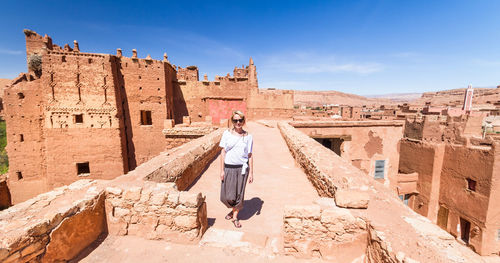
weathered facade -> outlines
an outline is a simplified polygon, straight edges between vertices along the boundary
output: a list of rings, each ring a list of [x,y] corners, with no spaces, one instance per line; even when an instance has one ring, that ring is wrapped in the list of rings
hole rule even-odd
[[[399,142],[403,135],[404,126],[404,122],[398,121],[371,121],[340,121],[292,122],[291,125],[313,138],[342,157],[347,160],[353,165],[391,188],[396,189],[399,159]]]
[[[405,138],[401,141],[399,171],[401,176],[416,174],[418,180],[414,187],[401,187],[400,197],[416,212],[429,218],[433,222],[470,246],[478,253],[482,255],[498,254],[500,250],[500,220],[498,216],[500,211],[495,201],[499,199],[500,193],[499,152],[500,143],[496,140],[491,139],[464,135],[466,129],[454,122],[443,123],[428,120],[421,124],[420,134],[408,128]],[[464,127],[469,122],[464,122]]]
[[[198,81],[198,67],[178,68],[170,63],[165,53],[163,61],[152,59],[149,55],[145,58],[139,58],[136,50],[132,50],[132,57],[124,57],[120,48],[115,55],[80,52],[79,42],[61,47],[52,43],[52,39],[46,35],[42,36],[30,30],[25,30],[28,73],[23,73],[5,89],[4,99],[10,167],[8,181],[13,203],[18,203],[54,188],[68,184],[82,178],[101,179],[111,179],[129,171],[160,153],[199,136],[170,137],[166,140],[163,131],[171,120],[181,124],[185,116],[194,121],[207,121],[218,125],[220,121],[228,118],[233,110],[240,110],[250,114],[249,118],[272,117],[290,117],[293,110],[293,94],[284,94],[258,89],[256,68],[251,59],[249,67],[235,68],[233,76],[217,77],[215,81]],[[261,103],[269,99],[271,103]]]

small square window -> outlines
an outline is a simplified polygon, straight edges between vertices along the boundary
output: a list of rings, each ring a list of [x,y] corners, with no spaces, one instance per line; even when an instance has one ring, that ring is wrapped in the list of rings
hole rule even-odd
[[[89,162],[85,162],[83,163],[77,163],[77,175],[80,176],[85,176],[90,174]]]
[[[147,111],[141,110],[141,125],[152,125],[151,111]]]
[[[475,193],[476,189],[476,181],[469,178],[467,178],[468,190],[474,191]]]
[[[16,173],[18,181],[19,180],[23,179],[22,172],[18,171]]]
[[[78,114],[73,116],[75,116],[75,123],[81,123],[79,124],[83,123],[83,114]]]
[[[66,56],[62,56],[61,59],[62,62],[66,62]]]
[[[24,99],[25,97],[23,93],[22,92],[18,92],[20,93],[17,93],[18,98],[20,99]]]

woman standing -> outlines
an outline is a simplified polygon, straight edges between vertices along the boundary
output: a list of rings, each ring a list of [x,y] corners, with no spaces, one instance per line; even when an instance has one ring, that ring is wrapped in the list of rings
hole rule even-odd
[[[223,148],[221,152],[221,171],[220,176],[221,182],[221,190],[220,199],[227,207],[233,209],[226,215],[225,219],[231,220],[236,228],[240,228],[241,225],[238,219],[238,213],[243,207],[244,196],[247,179],[251,184],[253,181],[253,160],[252,156],[253,138],[247,131],[243,130],[245,122],[245,115],[240,111],[234,111],[231,117],[233,128],[226,130],[223,134],[219,146]]]

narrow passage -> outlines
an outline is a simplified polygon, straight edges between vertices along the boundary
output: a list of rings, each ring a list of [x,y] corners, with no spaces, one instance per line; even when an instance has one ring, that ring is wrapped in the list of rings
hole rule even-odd
[[[210,228],[221,230],[231,230],[244,232],[245,239],[264,245],[272,240],[278,240],[281,244],[281,234],[283,223],[284,205],[308,205],[313,203],[318,197],[317,193],[300,167],[297,167],[278,128],[271,128],[255,122],[248,122],[245,129],[253,135],[254,141],[253,153],[254,159],[254,180],[253,184],[247,184],[243,209],[238,216],[242,225],[241,229],[236,229],[230,221],[223,219],[230,210],[219,201],[220,187],[220,156],[212,162],[196,183],[188,190],[192,192],[202,192],[206,197],[208,215]]]

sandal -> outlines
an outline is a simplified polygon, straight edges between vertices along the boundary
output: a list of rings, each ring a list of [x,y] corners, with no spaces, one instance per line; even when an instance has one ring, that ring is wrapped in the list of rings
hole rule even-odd
[[[225,217],[226,220],[230,220],[233,219],[233,211],[232,211],[228,213]]]
[[[236,228],[241,228],[242,226],[239,221],[240,220],[236,219],[231,221],[233,222],[233,223]]]

